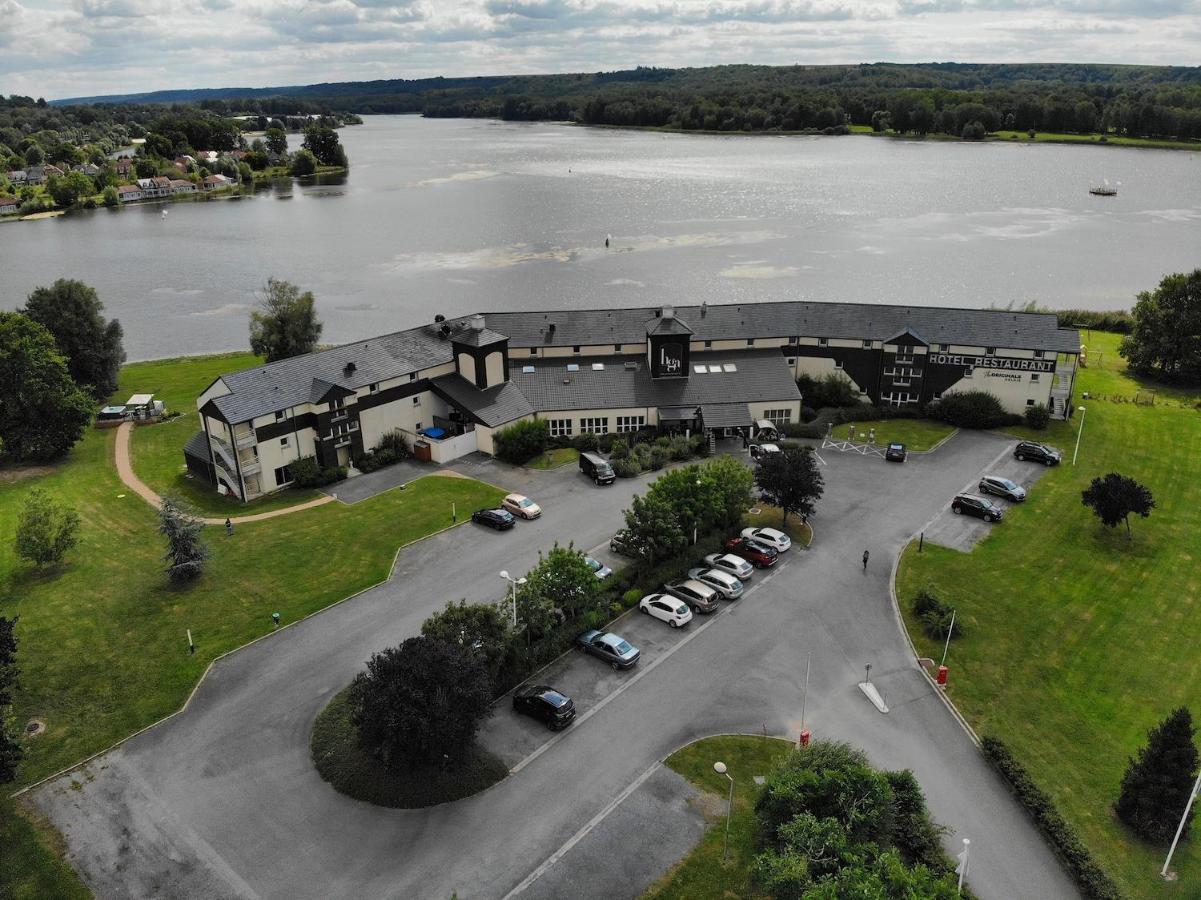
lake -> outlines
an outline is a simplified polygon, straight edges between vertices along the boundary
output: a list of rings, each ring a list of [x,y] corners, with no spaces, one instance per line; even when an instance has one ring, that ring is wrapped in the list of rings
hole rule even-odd
[[[263,281],[272,274],[316,293],[325,342],[340,343],[472,311],[803,299],[981,307],[1033,301],[1052,307],[1124,308],[1164,275],[1201,265],[1201,153],[1116,148],[897,140],[866,137],[793,137],[680,135],[480,120],[426,120],[413,116],[380,116],[341,131],[352,165],[351,174],[319,184],[283,184],[234,199],[138,205],[0,225],[0,308],[19,307],[30,290],[60,277],[80,278],[97,287],[110,315],[122,320],[130,360],[245,348],[248,316]],[[1117,197],[1092,197],[1087,188],[1103,178],[1120,185]]]

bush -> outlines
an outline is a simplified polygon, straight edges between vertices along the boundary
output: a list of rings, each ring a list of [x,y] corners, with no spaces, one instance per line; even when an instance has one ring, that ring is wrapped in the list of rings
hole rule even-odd
[[[913,608],[914,614],[920,617],[928,612],[942,607],[943,605],[933,592],[933,590],[930,586],[926,586],[919,589],[913,601]]]
[[[956,427],[974,429],[989,429],[1022,423],[1022,417],[1005,412],[996,396],[986,391],[977,390],[945,393],[940,400],[930,405],[927,410],[930,415]]]
[[[632,588],[622,593],[622,605],[626,608],[632,608],[638,604],[644,595],[642,591],[637,588]]]
[[[625,459],[629,456],[630,450],[628,442],[622,438],[617,438],[612,441],[608,450],[611,462],[619,460]]]
[[[646,470],[650,468],[651,458],[651,448],[649,444],[645,443],[640,443],[631,448],[630,458],[638,464],[642,470]]]
[[[702,434],[697,434],[692,436],[689,440],[690,445],[693,455],[699,458],[705,458],[709,456],[709,443],[706,435]]]
[[[549,423],[545,420],[524,420],[499,430],[494,433],[495,455],[504,461],[517,465],[523,464],[546,450],[549,442]]]
[[[590,452],[595,451],[599,448],[599,443],[597,435],[590,432],[586,432],[576,437],[572,443],[575,448],[582,452]]]
[[[407,438],[399,429],[394,429],[384,433],[374,447],[375,452],[392,451],[396,460],[407,458],[412,454]]]
[[[35,488],[29,492],[18,519],[15,540],[16,554],[40,568],[59,564],[67,552],[77,544],[81,518],[74,509],[64,506],[40,488]]]
[[[1042,404],[1037,404],[1027,408],[1024,416],[1026,425],[1034,429],[1041,430],[1045,429],[1048,425],[1050,420],[1050,413],[1046,405]]]
[[[923,630],[929,637],[940,640],[945,640],[950,632],[952,620],[954,623],[954,631],[951,639],[957,639],[963,636],[964,631],[962,621],[954,618],[954,610],[937,598],[929,587],[922,587],[914,598],[913,610],[921,625]]]
[[[1060,310],[1055,312],[1059,327],[1078,327],[1114,333],[1129,334],[1133,327],[1133,318],[1130,312],[1125,310],[1113,311],[1067,310]]]
[[[650,448],[649,453],[649,468],[652,470],[658,470],[664,467],[670,459],[671,455],[668,447],[657,445]]]
[[[802,423],[809,423],[816,419],[818,414],[815,408],[808,406],[802,406],[800,413],[800,418]]]
[[[692,455],[691,439],[680,434],[671,438],[668,448],[671,460],[678,461],[684,461],[690,459]]]
[[[628,456],[611,462],[615,474],[619,477],[625,478],[634,477],[638,475],[642,472],[642,468],[638,461],[634,458]]]
[[[850,379],[844,375],[832,371],[820,379],[809,375],[801,375],[797,380],[797,385],[807,406],[811,408],[833,407],[834,408],[856,406],[860,404],[859,394]]]
[[[306,488],[313,488],[322,487],[347,478],[347,467],[320,467],[315,457],[305,457],[289,465],[289,470],[297,487]]]
[[[398,457],[395,451],[389,448],[385,448],[362,454],[355,462],[356,469],[364,473],[368,473],[376,471],[399,461]]]
[[[1092,900],[1120,900],[1121,895],[1116,885],[1092,856],[1075,831],[1063,818],[1048,795],[1038,787],[1000,739],[985,735],[980,744],[985,756],[1005,779],[1018,802],[1025,808],[1060,858],[1083,895]]]

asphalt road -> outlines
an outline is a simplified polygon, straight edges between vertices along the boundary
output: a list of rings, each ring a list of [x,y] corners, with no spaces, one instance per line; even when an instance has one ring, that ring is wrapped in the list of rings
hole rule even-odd
[[[64,832],[73,862],[102,897],[314,897],[499,898],[525,883],[525,896],[632,897],[683,854],[700,829],[683,785],[654,764],[694,738],[720,732],[797,733],[806,652],[814,653],[807,719],[815,737],[844,739],[864,748],[877,766],[914,769],[937,820],[950,827],[948,848],[972,838],[971,884],[982,898],[1053,898],[1078,896],[1048,849],[917,669],[888,600],[890,563],[907,539],[1009,446],[992,435],[962,433],[938,451],[901,465],[825,452],[827,483],[812,551],[795,550],[754,592],[688,632],[648,651],[618,696],[576,724],[502,783],[468,800],[423,811],[384,810],[346,799],[320,780],[308,759],[308,734],[317,711],[358,671],[370,653],[417,632],[423,618],[449,600],[497,599],[504,591],[498,570],[525,571],[554,540],[593,548],[620,526],[620,511],[645,478],[598,489],[571,468],[546,474],[482,467],[481,477],[533,495],[548,510],[542,519],[501,535],[468,524],[404,550],[389,583],[235,654],[216,666],[186,711],[85,768],[37,790],[33,798]],[[855,689],[867,663],[892,712],[881,716]],[[578,654],[570,666],[601,666]],[[867,572],[860,562],[863,549],[872,551]]]

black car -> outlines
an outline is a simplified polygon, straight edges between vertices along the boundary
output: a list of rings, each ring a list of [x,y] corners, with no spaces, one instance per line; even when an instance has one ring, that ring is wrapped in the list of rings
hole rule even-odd
[[[1041,443],[1029,441],[1021,441],[1014,450],[1014,457],[1019,460],[1028,460],[1042,463],[1048,466],[1058,465],[1061,461],[1063,455],[1059,449]]]
[[[900,443],[891,443],[886,447],[885,456],[886,461],[905,462],[907,457],[907,450],[904,444]]]
[[[644,546],[626,529],[622,529],[610,541],[609,546],[611,551],[628,557],[640,558],[646,555]]]
[[[513,515],[506,510],[499,508],[488,508],[475,511],[472,515],[472,521],[499,530],[507,530],[514,527],[515,519]]]
[[[571,724],[576,714],[575,706],[571,699],[550,686],[538,684],[529,684],[518,688],[513,695],[513,707],[515,712],[527,715],[545,723],[552,730],[559,730]]]
[[[957,514],[968,514],[992,522],[1001,521],[1003,514],[1001,508],[991,500],[974,495],[966,494],[960,494],[955,497],[952,503],[952,511]]]

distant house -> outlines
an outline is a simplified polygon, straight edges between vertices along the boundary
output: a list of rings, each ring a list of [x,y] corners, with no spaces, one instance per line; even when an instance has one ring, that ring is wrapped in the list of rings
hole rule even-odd
[[[60,168],[53,165],[45,165],[43,171],[44,178],[57,177],[61,177],[66,173]]]
[[[101,174],[101,168],[91,163],[86,163],[74,166],[71,170],[80,172],[91,177],[95,177]]]
[[[158,176],[151,179],[158,196],[162,197],[169,196],[173,193],[172,187],[173,183],[170,178],[163,176]]]
[[[30,184],[40,184],[44,182],[46,178],[46,166],[38,165],[28,167],[25,171],[26,182]]]
[[[143,199],[142,189],[137,185],[121,185],[117,187],[118,196],[121,202],[129,202]]]
[[[170,180],[171,190],[172,195],[193,193],[197,193],[196,185],[192,182],[185,179]]]
[[[216,150],[201,150],[196,153],[197,161],[203,164],[205,164],[214,162],[220,157]]]
[[[135,160],[131,157],[120,157],[115,162],[115,167],[117,175],[121,177],[128,177],[135,169]]]
[[[9,182],[13,184],[23,184],[27,183],[28,178],[26,170],[14,170],[6,173],[6,177]]]
[[[7,195],[0,195],[0,215],[6,215],[17,214],[19,207],[19,200],[15,197]]]
[[[243,160],[246,156],[247,152],[243,150],[232,150],[234,151],[229,151],[227,155],[232,158],[239,161]]]
[[[210,191],[220,189],[231,186],[233,182],[225,176],[218,174],[213,174],[205,177],[202,181],[203,190]]]

